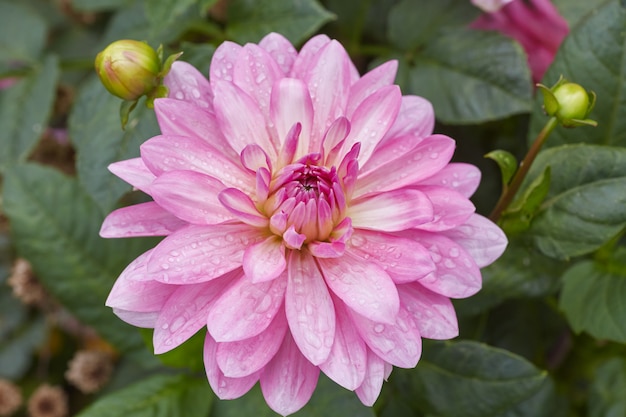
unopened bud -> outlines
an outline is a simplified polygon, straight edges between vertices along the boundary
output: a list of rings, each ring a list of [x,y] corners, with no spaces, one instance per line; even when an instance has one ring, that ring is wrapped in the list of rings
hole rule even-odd
[[[151,47],[147,43],[133,40],[121,40],[112,43],[97,55],[95,62],[95,68],[105,88],[114,95],[125,100],[136,100],[142,96],[150,93],[158,86],[161,67],[161,63],[157,52]]]
[[[587,125],[596,126],[597,122],[587,118],[595,104],[596,96],[594,92],[586,90],[578,84],[570,82],[562,78],[552,87],[549,88],[541,84],[537,85],[542,92],[544,97],[544,109],[549,116],[556,117],[563,126],[568,127],[574,127],[582,125]]]

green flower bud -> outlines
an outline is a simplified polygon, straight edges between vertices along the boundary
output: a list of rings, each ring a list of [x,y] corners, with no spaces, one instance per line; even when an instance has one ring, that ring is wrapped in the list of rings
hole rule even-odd
[[[95,68],[105,88],[112,94],[125,100],[136,100],[143,95],[151,93],[158,85],[161,68],[161,61],[156,51],[146,43],[133,40],[121,40],[112,43],[96,56]]]
[[[536,84],[542,92],[544,97],[544,109],[549,116],[556,117],[561,124],[566,127],[574,127],[582,125],[586,125],[597,126],[596,122],[587,118],[595,104],[596,97],[594,92],[588,92],[581,86],[575,83],[569,82],[561,77],[553,87],[549,88],[541,84]]]

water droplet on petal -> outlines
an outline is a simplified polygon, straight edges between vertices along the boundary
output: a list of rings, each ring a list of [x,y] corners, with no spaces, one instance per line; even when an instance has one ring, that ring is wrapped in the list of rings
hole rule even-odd
[[[382,324],[377,324],[374,326],[374,330],[375,332],[380,334],[381,333],[385,330],[385,326]]]

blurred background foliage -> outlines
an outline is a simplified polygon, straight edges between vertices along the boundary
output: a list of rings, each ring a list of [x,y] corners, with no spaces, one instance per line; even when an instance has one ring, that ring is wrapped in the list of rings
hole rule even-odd
[[[163,43],[166,54],[184,51],[183,58],[207,74],[213,50],[223,41],[256,42],[269,32],[280,32],[298,47],[316,32],[341,40],[361,72],[391,58],[399,61],[398,81],[404,94],[418,94],[432,101],[437,117],[436,131],[457,139],[455,160],[473,163],[483,171],[483,181],[473,200],[479,212],[486,215],[497,201],[502,183],[498,165],[482,156],[495,149],[506,149],[520,160],[546,121],[521,45],[501,34],[468,28],[481,12],[465,0],[35,0],[0,0],[0,168],[2,195],[0,202],[0,377],[17,385],[29,409],[43,383],[63,388],[52,400],[67,405],[69,414],[85,417],[128,416],[272,416],[257,388],[237,401],[216,400],[203,376],[201,333],[173,352],[156,357],[151,354],[150,332],[141,332],[119,321],[103,303],[116,277],[133,258],[155,244],[155,239],[103,240],[97,235],[101,222],[110,210],[142,199],[105,169],[111,162],[138,156],[140,143],[159,132],[153,112],[139,105],[125,131],[119,126],[119,100],[106,92],[93,72],[94,56],[113,40],[143,39],[155,48]],[[425,343],[423,358],[415,370],[395,369],[374,408],[365,407],[351,394],[323,377],[310,403],[296,415],[485,417],[626,416],[626,260],[623,235],[626,222],[626,64],[626,10],[619,0],[554,0],[571,30],[542,82],[550,86],[562,75],[597,93],[598,102],[590,117],[600,122],[598,128],[556,129],[526,179],[516,205],[527,208],[507,217],[510,246],[501,259],[483,271],[484,288],[477,296],[456,302],[462,335],[456,341]],[[549,186],[539,199],[533,188],[549,166]],[[14,415],[27,415],[25,404]],[[86,351],[99,354],[83,360]]]

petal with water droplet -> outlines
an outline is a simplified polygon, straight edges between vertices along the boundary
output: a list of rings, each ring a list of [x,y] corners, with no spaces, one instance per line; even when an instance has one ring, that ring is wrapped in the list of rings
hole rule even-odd
[[[444,340],[451,339],[458,336],[459,329],[455,311],[450,299],[441,295],[435,293],[425,288],[418,283],[412,283],[398,286],[401,303],[401,308],[406,310],[413,319],[422,337],[431,339]]]
[[[105,219],[100,230],[100,236],[105,238],[122,237],[155,236],[166,236],[187,225],[188,223],[175,216],[154,202],[147,202],[117,209],[109,214]]]
[[[216,358],[216,353],[218,345],[208,333],[205,338],[204,349],[204,362],[207,378],[212,389],[219,398],[225,400],[239,398],[250,390],[256,383],[259,379],[260,371],[247,376],[239,378],[231,378],[224,376],[217,363]]]
[[[282,275],[274,280],[260,283],[252,283],[249,277],[244,276],[239,279],[218,298],[208,314],[207,323],[208,330],[214,339],[220,342],[229,342],[243,340],[258,335],[268,327],[278,312],[283,302],[286,284],[286,275]]]
[[[182,61],[175,61],[167,75],[164,78],[163,83],[168,89],[168,96],[179,98],[204,108],[210,109],[213,96],[209,83],[205,76],[189,63]]]
[[[367,348],[364,342],[356,330],[350,318],[342,304],[339,300],[334,300],[336,312],[337,312],[336,331],[333,345],[329,356],[327,360],[319,365],[320,369],[330,378],[338,384],[349,390],[354,390],[362,384],[365,377],[367,366]]]
[[[274,357],[281,345],[288,327],[284,311],[280,311],[266,330],[259,334],[250,338],[240,341],[219,343],[216,355],[217,362],[224,375],[228,377],[244,377],[260,370]]]
[[[367,358],[366,373],[363,382],[355,391],[358,397],[364,405],[371,406],[375,403],[381,391],[383,383],[385,379],[385,362],[377,355],[368,349],[367,352]]]
[[[428,178],[421,181],[419,185],[437,185],[451,188],[468,198],[473,195],[479,185],[481,177],[481,172],[476,166],[463,163],[450,163],[436,174]]]
[[[244,224],[236,224],[223,224],[204,226],[192,225],[179,230],[168,236],[155,247],[148,262],[147,270],[149,278],[171,284],[188,284],[209,281],[242,266],[243,254],[247,247],[263,238],[260,232]],[[177,256],[172,256],[170,252],[177,252]]]
[[[444,235],[453,240],[460,245],[469,253],[480,268],[484,267],[490,264],[500,257],[506,248],[508,243],[506,236],[498,226],[488,219],[475,213],[467,222],[454,229],[444,232]]]
[[[328,358],[334,337],[335,331],[335,312],[332,300],[323,277],[313,257],[309,254],[298,251],[291,251],[288,262],[288,282],[285,297],[285,309],[290,329],[296,343],[304,356],[315,365],[322,363]]]
[[[351,87],[350,92],[350,96],[347,107],[346,115],[351,118],[355,110],[363,101],[381,88],[386,86],[393,85],[398,67],[398,61],[394,60],[390,60],[376,67],[365,74],[355,83]]]
[[[224,222],[235,218],[220,202],[216,196],[226,187],[218,180],[205,174],[192,171],[170,171],[162,174],[150,186],[151,193],[156,203],[181,219],[194,224],[215,224]]]
[[[249,247],[244,251],[243,264],[243,268],[246,275],[250,278],[253,283],[268,281],[276,278],[286,269],[285,248],[279,236],[272,235],[267,239]]]
[[[419,229],[436,232],[452,229],[466,222],[475,213],[475,206],[468,198],[457,192],[449,188],[436,186],[419,186],[418,189],[426,194],[433,206],[433,221],[414,226]]]
[[[365,261],[354,256],[350,252],[346,252],[341,258],[317,259],[328,287],[349,307],[365,317],[378,322],[394,324],[399,308],[399,299],[395,285],[387,273],[377,264]]]
[[[304,406],[309,400],[313,393],[319,377],[319,368],[311,364],[302,354],[288,331],[279,351],[264,369],[260,379],[260,385],[264,398],[271,409],[284,416],[294,413]]]
[[[283,36],[277,33],[269,33],[259,42],[259,46],[267,51],[274,59],[281,69],[284,75],[288,75],[298,54],[296,50],[290,42]]]
[[[142,159],[143,158],[132,158],[134,159],[125,160],[113,163],[108,166],[109,171],[137,189],[149,194],[149,186],[156,177],[151,170],[150,171]]]

